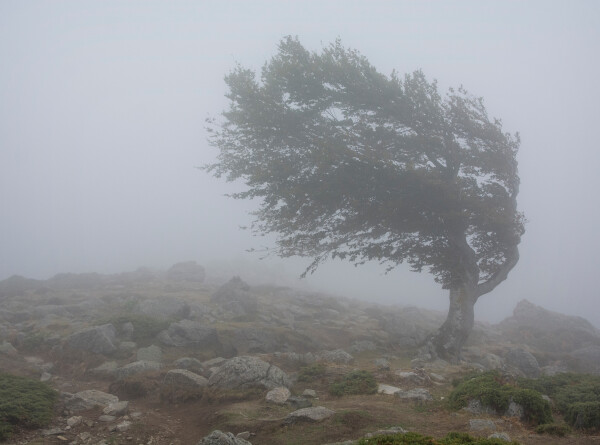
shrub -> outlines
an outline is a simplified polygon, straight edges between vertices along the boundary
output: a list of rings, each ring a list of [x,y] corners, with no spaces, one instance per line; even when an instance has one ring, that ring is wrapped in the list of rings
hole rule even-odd
[[[501,439],[495,439],[475,438],[467,434],[452,432],[442,439],[435,439],[431,437],[415,433],[409,432],[410,433],[377,436],[369,439],[361,439],[357,445],[460,445],[464,444],[479,445],[519,445],[519,442],[507,442]]]
[[[47,384],[28,378],[0,373],[0,440],[6,440],[12,432],[14,425],[26,428],[36,428],[45,426],[51,421],[54,405],[57,399],[57,393]]]
[[[547,423],[552,421],[551,411],[548,402],[544,400],[539,392],[531,389],[525,389],[503,383],[498,372],[490,371],[474,377],[470,376],[458,384],[449,397],[449,406],[453,409],[460,409],[466,406],[471,399],[479,400],[482,404],[493,408],[501,414],[508,409],[511,400],[523,407],[525,419],[534,424]]]
[[[536,433],[541,434],[545,434],[552,435],[560,437],[563,437],[570,433],[571,430],[569,426],[565,424],[541,424],[536,429]]]
[[[132,340],[138,343],[143,344],[150,342],[162,331],[168,328],[171,322],[170,320],[164,320],[142,314],[125,314],[116,316],[106,320],[107,323],[111,323],[116,327],[123,325],[124,323],[131,322],[134,328],[132,336]]]
[[[583,429],[591,429],[596,430],[600,429],[600,402],[580,402],[569,405],[565,413],[565,419],[568,423],[576,428]]]
[[[318,379],[323,377],[326,373],[326,366],[320,363],[318,364],[314,364],[306,367],[302,367],[299,372],[298,377],[298,382],[312,382]]]
[[[330,393],[337,396],[357,394],[373,394],[377,392],[377,384],[372,373],[362,370],[356,370],[347,374],[339,381],[330,385]]]

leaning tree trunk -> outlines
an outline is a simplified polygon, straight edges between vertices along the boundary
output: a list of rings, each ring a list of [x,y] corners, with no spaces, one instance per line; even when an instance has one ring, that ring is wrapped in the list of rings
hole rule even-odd
[[[429,340],[429,347],[431,354],[454,363],[460,361],[460,355],[462,347],[468,338],[474,325],[474,306],[477,299],[477,294],[463,287],[450,290],[450,302],[448,315],[446,320],[436,333]]]

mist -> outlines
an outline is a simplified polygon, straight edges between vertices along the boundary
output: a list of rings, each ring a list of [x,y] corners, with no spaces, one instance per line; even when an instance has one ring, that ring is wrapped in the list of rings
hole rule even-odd
[[[249,225],[255,204],[225,197],[243,186],[223,182],[196,168],[212,161],[218,153],[208,143],[203,121],[228,107],[224,77],[237,63],[257,71],[276,51],[277,44],[284,35],[296,35],[310,50],[318,50],[339,37],[345,46],[358,49],[381,73],[422,71],[439,82],[441,91],[460,84],[484,100],[489,113],[502,119],[505,131],[520,132],[522,142],[518,158],[521,187],[518,202],[528,221],[520,249],[520,261],[504,283],[477,302],[476,318],[496,322],[509,315],[517,302],[524,298],[547,309],[584,317],[600,326],[597,272],[600,175],[595,171],[600,163],[596,129],[600,116],[600,67],[597,55],[600,48],[600,6],[599,2],[513,1],[412,2],[358,1],[291,2],[27,1],[6,1],[0,5],[0,280],[15,274],[42,279],[63,271],[113,273],[145,266],[164,269],[179,261],[195,260],[207,267],[207,273],[242,273],[254,285],[261,279],[381,303],[447,309],[447,296],[426,272],[417,275],[401,265],[387,275],[378,263],[358,267],[333,260],[302,281],[299,277],[311,260],[267,258],[247,250],[272,245],[275,237],[256,238],[240,227]]]

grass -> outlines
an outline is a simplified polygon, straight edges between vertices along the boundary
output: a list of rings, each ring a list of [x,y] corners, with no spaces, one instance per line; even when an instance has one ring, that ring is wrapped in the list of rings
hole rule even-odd
[[[15,426],[26,428],[36,428],[48,425],[52,418],[54,405],[57,399],[57,393],[47,384],[29,378],[16,376],[0,372],[0,442],[8,439],[12,433]]]
[[[330,386],[329,391],[332,395],[339,396],[347,395],[370,394],[376,394],[378,386],[372,373],[368,371],[360,370],[356,370],[347,374],[340,380],[334,383]]]
[[[322,378],[326,375],[326,366],[320,363],[319,364],[315,364],[301,368],[298,375],[298,382],[313,382]]]
[[[499,439],[494,439],[476,438],[464,433],[450,433],[445,437],[441,439],[436,439],[429,436],[424,436],[420,434],[410,432],[403,434],[383,435],[368,439],[362,439],[358,441],[358,445],[461,445],[465,444],[478,445],[518,445],[518,442],[509,442]]]

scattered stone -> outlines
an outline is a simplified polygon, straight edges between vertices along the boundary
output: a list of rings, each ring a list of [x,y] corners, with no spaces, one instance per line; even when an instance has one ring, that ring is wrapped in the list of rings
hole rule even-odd
[[[208,383],[208,380],[204,377],[184,369],[173,369],[166,373],[163,383],[165,385],[169,385],[175,388],[183,390],[193,390],[205,387]]]
[[[431,372],[430,374],[429,372],[429,377],[435,382],[439,383],[443,383],[446,382],[446,378],[439,374]]]
[[[117,362],[113,361],[108,361],[95,368],[91,369],[89,372],[94,375],[101,377],[113,377],[117,373],[118,366]]]
[[[485,414],[492,415],[496,415],[498,414],[495,409],[487,405],[483,405],[479,399],[473,399],[468,402],[467,406],[462,409],[473,414],[480,415]]]
[[[328,418],[334,415],[335,411],[329,409],[322,406],[317,407],[303,408],[290,413],[286,418],[284,422],[290,424],[302,421],[314,422],[318,422]]]
[[[391,365],[389,361],[387,359],[383,358],[377,358],[374,363],[378,371],[388,371],[391,369]]]
[[[82,419],[84,419],[80,416],[73,416],[67,419],[67,426],[71,428],[77,426],[82,423]]]
[[[52,375],[51,374],[47,372],[43,372],[40,378],[41,383],[42,382],[46,382],[49,381],[52,377]]]
[[[420,385],[418,384],[422,384],[425,382],[425,378],[415,372],[409,371],[408,372],[404,371],[396,371],[395,374],[397,376],[404,381],[410,383]]]
[[[246,440],[250,438],[251,437],[251,433],[248,431],[243,431],[245,432],[241,432],[236,435],[236,438],[240,438]]]
[[[510,436],[507,433],[503,432],[495,432],[497,433],[493,433],[487,437],[489,438],[487,439],[498,439],[510,442],[511,440]]]
[[[210,348],[214,349],[221,347],[216,329],[205,325],[199,322],[188,320],[183,320],[169,324],[169,328],[158,335],[159,340],[164,344],[168,346],[183,347]]]
[[[163,320],[174,319],[188,318],[191,311],[190,305],[186,301],[179,298],[161,296],[158,298],[146,299],[141,302],[139,306],[140,312],[151,317]]]
[[[62,434],[64,434],[65,431],[63,429],[56,427],[57,428],[46,429],[41,431],[42,436],[54,436]]]
[[[305,389],[302,394],[303,397],[313,398],[317,398],[317,394],[315,390],[309,389]]]
[[[433,400],[433,398],[427,389],[423,388],[414,388],[416,389],[405,390],[401,390],[393,394],[402,399],[407,399],[419,401],[429,401]]]
[[[342,349],[337,349],[335,350],[318,352],[316,355],[316,359],[317,361],[333,363],[342,364],[349,364],[354,361],[354,357]]]
[[[143,361],[141,360],[161,363],[162,359],[162,351],[160,347],[155,345],[152,345],[147,347],[138,349],[136,356],[138,361]]]
[[[118,350],[124,353],[130,353],[136,350],[137,349],[137,345],[135,342],[131,341],[124,341],[120,343],[119,342]]]
[[[241,356],[230,359],[218,368],[218,370],[209,378],[209,385],[214,386],[231,389],[239,388],[262,387],[268,389],[272,389],[280,386],[291,387],[291,381],[287,375],[279,368],[255,357],[247,356]]]
[[[234,317],[243,317],[257,312],[258,308],[258,302],[257,297],[250,292],[250,286],[237,276],[231,279],[220,287],[211,297],[211,302],[216,303],[225,311],[230,313]]]
[[[383,384],[378,384],[378,393],[388,395],[392,395],[400,391],[401,391],[401,389],[397,387],[389,385]]]
[[[116,431],[120,432],[124,432],[130,429],[132,422],[126,420],[116,425]]]
[[[235,437],[232,433],[228,432],[226,433],[219,430],[215,430],[205,437],[199,442],[195,445],[252,445],[251,443],[240,437]]]
[[[90,409],[97,406],[104,407],[109,405],[109,404],[118,402],[119,400],[117,396],[96,390],[85,390],[74,394],[64,393],[61,394],[65,399],[65,408],[73,413]]]
[[[69,336],[66,341],[66,346],[72,349],[88,351],[99,354],[110,354],[117,350],[115,345],[116,339],[116,328],[111,324],[106,324],[104,325],[92,327],[75,333]]]
[[[471,431],[477,431],[490,430],[494,431],[496,430],[496,426],[494,422],[490,420],[486,419],[470,419],[469,422],[469,426]]]
[[[117,378],[120,379],[136,374],[149,371],[158,371],[161,367],[161,363],[155,362],[142,360],[140,361],[132,362],[122,367],[117,369],[116,374]]]
[[[266,396],[265,399],[267,402],[279,405],[284,405],[291,395],[291,393],[289,389],[285,387],[278,387],[269,391]]]
[[[367,340],[362,340],[356,342],[350,346],[349,351],[352,353],[359,353],[365,351],[373,351],[377,349],[377,347],[374,342]]]
[[[511,399],[509,405],[504,415],[504,416],[509,417],[514,417],[519,419],[523,419],[524,417],[524,409],[522,405],[516,403],[512,400]]]

